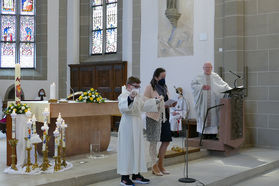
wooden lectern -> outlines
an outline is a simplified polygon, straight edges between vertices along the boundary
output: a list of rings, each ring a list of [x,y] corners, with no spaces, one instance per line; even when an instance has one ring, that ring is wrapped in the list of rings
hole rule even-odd
[[[200,138],[190,138],[188,142],[190,146],[195,147],[199,147],[204,148],[209,150],[220,151],[224,152],[226,156],[237,151],[244,142],[245,138],[245,128],[244,115],[244,111],[243,96],[244,98],[243,88],[235,88],[225,92],[225,98],[221,99],[220,104],[225,104],[221,107],[220,112],[219,129],[218,140],[213,140],[203,139],[200,147]]]

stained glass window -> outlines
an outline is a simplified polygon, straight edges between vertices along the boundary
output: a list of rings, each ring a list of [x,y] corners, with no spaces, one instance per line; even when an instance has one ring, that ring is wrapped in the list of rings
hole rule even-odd
[[[34,15],[34,0],[21,0],[21,5],[20,10],[22,15]]]
[[[0,55],[1,55],[0,62],[0,68],[14,68],[15,63],[20,63],[22,68],[35,68],[35,49],[36,45],[35,40],[35,0],[1,0],[1,22],[0,20],[1,28],[1,39],[0,48],[1,46]]]
[[[92,0],[92,26],[91,47],[91,53],[92,55],[99,54],[103,54],[116,53],[117,51],[117,28],[118,24],[117,19],[117,0]]]
[[[16,3],[15,0],[2,0],[1,5],[1,13],[4,14],[15,14],[16,7]]]

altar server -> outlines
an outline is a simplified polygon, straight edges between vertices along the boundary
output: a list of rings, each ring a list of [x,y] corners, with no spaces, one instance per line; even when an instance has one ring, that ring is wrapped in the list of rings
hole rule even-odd
[[[127,79],[126,87],[122,87],[122,94],[118,97],[119,105],[119,109],[122,115],[119,128],[118,137],[117,169],[117,173],[121,175],[121,185],[134,185],[134,183],[138,183],[145,184],[151,182],[139,173],[147,171],[145,159],[143,129],[142,112],[158,112],[158,106],[161,101],[157,99],[149,99],[145,98],[139,94],[140,86],[141,81],[135,77],[131,77]],[[128,176],[132,174],[132,180]]]
[[[183,90],[181,87],[177,87],[179,88],[176,88],[176,97],[173,99],[178,102],[177,103],[175,107],[171,107],[170,110],[170,117],[171,131],[176,132],[178,132],[182,130],[182,119],[184,119],[186,118],[189,111],[189,105],[186,100],[183,96]]]

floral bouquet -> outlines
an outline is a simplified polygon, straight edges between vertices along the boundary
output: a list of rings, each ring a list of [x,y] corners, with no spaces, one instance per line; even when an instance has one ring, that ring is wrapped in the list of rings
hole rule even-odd
[[[95,103],[104,103],[105,101],[102,97],[97,91],[98,90],[94,90],[94,88],[91,88],[91,89],[87,91],[82,93],[82,95],[76,100],[79,102]]]
[[[12,103],[12,105],[11,103],[5,111],[5,114],[11,114],[13,111],[14,110],[16,114],[25,114],[28,110],[29,109],[31,108],[25,104],[19,103],[20,104],[16,104]]]

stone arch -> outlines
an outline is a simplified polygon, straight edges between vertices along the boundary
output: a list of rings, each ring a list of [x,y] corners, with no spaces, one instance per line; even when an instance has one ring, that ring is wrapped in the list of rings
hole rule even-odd
[[[4,101],[10,101],[15,100],[15,85],[13,84],[11,85],[7,88],[4,99]],[[21,100],[24,100],[24,92],[22,88]]]

